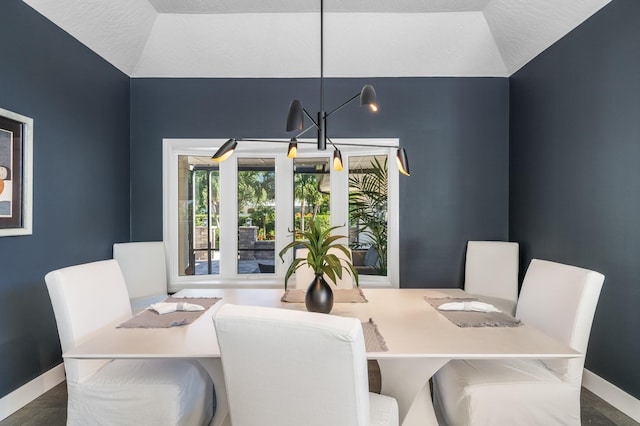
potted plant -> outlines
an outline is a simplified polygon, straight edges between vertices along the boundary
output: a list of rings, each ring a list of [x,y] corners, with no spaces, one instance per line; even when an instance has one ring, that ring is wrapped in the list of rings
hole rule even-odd
[[[279,252],[280,259],[284,262],[284,254],[290,249],[297,247],[303,247],[309,250],[307,257],[295,258],[289,267],[285,275],[285,289],[287,289],[288,280],[300,266],[306,265],[314,271],[315,277],[308,287],[305,298],[305,305],[309,311],[329,313],[333,304],[333,292],[324,278],[325,274],[335,285],[336,277],[342,278],[343,270],[353,276],[357,285],[359,285],[358,274],[351,261],[351,256],[349,248],[337,241],[348,238],[341,235],[331,235],[331,232],[340,227],[336,226],[323,229],[319,222],[312,220],[309,224],[309,229],[302,232],[302,240],[297,240],[290,243]],[[330,249],[337,249],[344,252],[348,260],[341,259],[333,253],[329,253]]]

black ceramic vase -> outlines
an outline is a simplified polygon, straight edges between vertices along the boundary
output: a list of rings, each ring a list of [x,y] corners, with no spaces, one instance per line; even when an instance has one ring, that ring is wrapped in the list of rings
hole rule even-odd
[[[316,274],[314,279],[307,289],[305,299],[305,303],[307,310],[311,312],[328,313],[331,311],[334,299],[332,289],[323,277],[323,274]]]

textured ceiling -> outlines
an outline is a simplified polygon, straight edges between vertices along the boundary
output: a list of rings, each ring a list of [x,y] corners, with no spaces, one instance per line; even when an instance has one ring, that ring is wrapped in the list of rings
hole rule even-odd
[[[320,73],[320,4],[317,0],[22,0],[131,77],[318,77]],[[329,77],[479,76],[509,76],[533,58],[607,4],[609,0],[326,0],[324,8],[324,76]]]
[[[148,0],[159,13],[285,13],[320,12],[320,0],[271,0],[267,1],[247,0]],[[396,13],[411,12],[415,13],[438,12],[481,11],[491,0],[396,0],[392,1],[386,0],[329,0],[325,2],[325,12],[375,12]]]

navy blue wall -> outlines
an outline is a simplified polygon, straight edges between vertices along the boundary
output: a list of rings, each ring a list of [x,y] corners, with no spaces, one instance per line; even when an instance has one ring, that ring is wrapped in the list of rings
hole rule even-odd
[[[606,277],[594,323],[586,363],[587,368],[636,397],[640,397],[640,313],[640,166],[640,3],[636,0],[614,0],[597,14],[528,64],[511,78],[511,139],[510,238],[522,244],[525,265],[534,257],[573,264],[603,272]]]
[[[331,118],[328,125],[329,136],[338,137],[397,137],[409,153],[412,177],[400,177],[400,282],[403,287],[460,286],[466,240],[472,239],[507,239],[508,228],[508,78],[379,78],[375,79],[325,79],[325,108],[330,110],[358,91],[365,82],[372,83],[377,90],[380,112],[372,115],[358,108],[357,103],[344,109]],[[133,79],[131,85],[132,138],[131,147],[132,227],[132,240],[162,240],[162,138],[288,137],[284,130],[287,111],[291,99],[299,98],[313,115],[319,108],[319,81],[315,79]]]
[[[68,265],[111,257],[111,244],[116,240],[127,240],[129,236],[129,78],[123,74],[19,0],[3,0],[0,4],[0,37],[1,42],[0,79],[0,107],[34,118],[34,185],[33,236],[0,237],[0,361],[0,398],[61,362],[60,346],[52,310],[43,278],[48,271]]]

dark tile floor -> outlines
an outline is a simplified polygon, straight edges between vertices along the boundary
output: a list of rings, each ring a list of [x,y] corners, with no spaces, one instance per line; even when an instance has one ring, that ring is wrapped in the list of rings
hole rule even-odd
[[[66,422],[66,407],[67,399],[66,382],[63,382],[12,415],[6,419],[0,422],[0,426],[64,426]],[[634,421],[599,398],[589,391],[583,388],[581,398],[582,425],[609,426],[614,425],[621,426],[640,426],[640,424]],[[374,377],[371,382],[371,390],[375,391],[380,386]]]
[[[67,395],[66,382],[62,382],[47,392],[4,420],[0,421],[0,425],[5,426],[41,426],[62,426],[66,425],[67,403]]]
[[[610,425],[633,426],[640,425],[640,423],[636,422],[604,401],[594,394],[583,387],[581,394],[581,413],[582,425],[600,425],[605,426]]]

